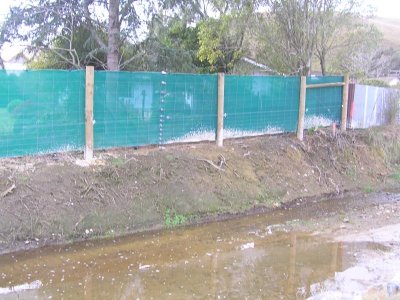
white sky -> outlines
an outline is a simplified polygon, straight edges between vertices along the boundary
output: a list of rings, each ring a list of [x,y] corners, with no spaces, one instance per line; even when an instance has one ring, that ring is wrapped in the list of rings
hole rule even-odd
[[[364,0],[366,4],[370,5],[376,8],[376,15],[382,17],[391,18],[395,18],[400,19],[400,0]],[[7,13],[8,9],[11,5],[15,4],[21,1],[25,1],[29,2],[29,0],[0,0],[0,17]]]
[[[370,5],[376,8],[376,10],[375,14],[380,17],[400,19],[400,1],[398,0],[364,0],[367,5]]]

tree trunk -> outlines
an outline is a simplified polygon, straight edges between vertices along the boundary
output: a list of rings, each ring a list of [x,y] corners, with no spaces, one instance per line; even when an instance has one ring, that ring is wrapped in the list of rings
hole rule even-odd
[[[319,57],[320,64],[322,76],[325,76],[326,74],[326,69],[325,56],[324,54],[320,54]]]
[[[326,69],[324,60],[322,60],[320,61],[321,67],[322,76],[326,76]]]
[[[120,0],[109,0],[109,12],[108,35],[108,41],[107,62],[107,66],[108,70],[113,71],[119,71],[119,54],[120,34],[119,11],[119,4]]]

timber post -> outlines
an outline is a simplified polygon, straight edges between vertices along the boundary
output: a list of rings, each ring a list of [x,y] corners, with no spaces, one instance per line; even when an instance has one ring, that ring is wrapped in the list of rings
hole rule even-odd
[[[85,96],[85,142],[84,159],[87,161],[91,161],[93,158],[93,149],[94,145],[93,128],[93,110],[94,88],[94,66],[86,66],[86,73]]]
[[[216,139],[216,143],[218,147],[223,147],[223,138],[224,118],[224,73],[218,73],[218,94],[217,115],[217,126]]]
[[[306,76],[301,76],[300,85],[300,92],[299,107],[299,111],[297,129],[297,138],[301,141],[303,140],[304,134],[304,124],[305,114],[306,94],[307,85],[306,82]]]
[[[348,108],[348,104],[349,84],[349,76],[348,74],[344,76],[343,96],[342,101],[341,121],[341,125],[340,127],[341,131],[346,131],[347,127],[347,120]]]

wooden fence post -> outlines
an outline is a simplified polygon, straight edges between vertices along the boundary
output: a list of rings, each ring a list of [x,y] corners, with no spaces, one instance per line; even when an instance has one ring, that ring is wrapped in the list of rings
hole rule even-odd
[[[342,131],[346,131],[347,125],[348,104],[348,100],[349,82],[349,76],[348,74],[344,76],[344,80],[343,93],[342,104],[341,123],[341,127],[340,127]]]
[[[218,147],[222,147],[223,145],[223,138],[224,118],[224,73],[218,73],[218,95],[217,116],[217,126],[216,139],[216,143]]]
[[[306,94],[306,87],[307,89],[306,82],[306,76],[301,76],[300,87],[300,94],[299,107],[299,111],[297,129],[297,138],[301,141],[303,140],[304,132],[304,124],[305,114]]]
[[[93,159],[93,144],[94,146],[93,137],[93,109],[94,87],[94,66],[86,66],[86,74],[85,97],[85,145],[84,158],[87,162]]]

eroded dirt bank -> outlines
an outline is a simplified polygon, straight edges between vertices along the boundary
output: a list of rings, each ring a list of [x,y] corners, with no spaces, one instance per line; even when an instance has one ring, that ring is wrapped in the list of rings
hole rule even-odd
[[[154,148],[116,150],[96,153],[97,161],[91,167],[79,167],[76,162],[83,154],[63,154],[0,160],[0,252],[13,250],[25,245],[29,247],[57,242],[64,242],[101,236],[111,236],[216,218],[220,215],[256,211],[263,208],[281,208],[292,200],[327,194],[339,194],[349,190],[367,193],[380,190],[400,190],[400,131],[399,126],[362,131],[353,131],[335,136],[328,130],[315,130],[307,134],[304,142],[297,141],[293,135],[270,136],[226,141],[223,149],[215,147],[213,143],[168,146],[164,149]]]

